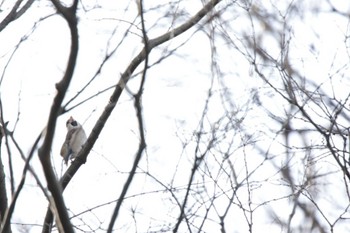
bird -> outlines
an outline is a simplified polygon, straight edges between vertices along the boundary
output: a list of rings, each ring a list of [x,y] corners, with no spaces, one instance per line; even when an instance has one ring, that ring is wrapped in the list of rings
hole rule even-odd
[[[69,159],[74,159],[77,155],[86,141],[87,139],[85,132],[81,124],[79,123],[71,116],[67,121],[66,124],[67,130],[67,134],[64,142],[61,148],[60,155],[62,156],[65,163],[67,165]]]

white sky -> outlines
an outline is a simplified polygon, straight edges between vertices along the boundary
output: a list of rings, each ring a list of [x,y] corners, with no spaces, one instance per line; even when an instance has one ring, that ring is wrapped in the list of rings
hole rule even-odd
[[[177,51],[176,55],[168,58],[148,71],[143,103],[146,129],[147,151],[140,165],[166,184],[170,184],[175,173],[174,186],[181,187],[187,184],[195,145],[190,143],[184,152],[182,141],[192,140],[198,125],[212,77],[210,66],[210,43],[202,31],[192,36],[193,29],[160,48],[174,48],[191,37],[189,41]],[[38,27],[20,47],[7,68],[0,89],[4,110],[5,120],[9,121],[9,129],[13,128],[19,109],[20,113],[15,135],[25,153],[29,150],[36,137],[45,125],[55,91],[54,86],[61,78],[65,68],[69,46],[69,35],[64,21],[58,16],[53,16],[40,23]],[[85,164],[80,169],[63,194],[71,215],[77,214],[95,206],[112,201],[118,197],[132,164],[138,144],[138,135],[135,113],[130,95],[125,92],[107,123]],[[346,65],[339,73],[344,75],[348,70],[348,58],[345,50],[344,35],[348,33],[348,22],[345,17],[337,17],[329,13],[307,13],[303,19],[292,19],[291,59],[299,70],[316,81],[325,82],[324,89],[329,90],[331,84],[335,87],[338,98],[343,98],[342,89],[349,86],[349,77],[329,79],[329,75]],[[248,115],[238,114],[237,119],[245,117],[249,124],[244,124],[244,129],[256,137],[257,144],[265,149],[270,146],[270,154],[281,155],[278,160],[282,165],[284,148],[266,130],[274,127],[275,122],[269,120],[261,109],[249,109],[251,90],[259,88],[263,101],[271,111],[282,114],[288,107],[281,104],[278,97],[268,95],[267,86],[251,73],[249,63],[237,51],[218,38],[218,61],[233,104],[229,110],[248,108]],[[113,4],[108,1],[100,1],[101,8],[80,15],[79,22],[80,47],[77,67],[65,101],[69,100],[94,74],[105,54],[120,41],[122,32],[130,25],[117,20],[133,21],[136,14],[134,1],[119,1]],[[137,175],[128,194],[137,196],[125,201],[115,229],[123,228],[123,232],[135,232],[130,210],[135,207],[138,212],[138,227],[147,226],[161,220],[175,223],[178,208],[168,209],[170,194],[159,192],[143,195],[138,194],[164,189],[146,175]],[[248,161],[248,166],[251,170],[263,163],[252,178],[256,187],[252,195],[253,207],[259,203],[288,195],[291,190],[281,186],[280,178],[271,164],[263,159],[251,146],[236,151],[232,159],[237,167],[238,177],[242,178],[245,174],[244,158]],[[129,35],[92,85],[74,104],[100,90],[116,83],[127,65],[141,47],[140,31],[133,27]],[[71,115],[84,125],[85,130],[89,134],[109,98],[110,91],[98,96],[59,118],[52,154],[55,169],[60,176],[62,172],[59,151],[66,133],[65,122]],[[54,12],[46,0],[35,4],[27,15],[12,24],[0,34],[0,66],[3,70],[14,48],[24,34],[29,33],[36,20]],[[42,224],[47,205],[42,193],[29,174],[12,222],[30,224]],[[282,232],[266,216],[267,209],[272,208],[285,220],[290,207],[286,199],[270,202],[268,207],[258,209],[254,214],[254,228],[258,232]],[[97,227],[102,223],[102,227],[107,228],[115,202],[73,219],[73,223]],[[168,18],[158,19],[167,8],[167,1],[162,1],[165,6],[146,15],[146,26],[153,26],[149,34],[151,38],[159,35],[170,28]],[[223,115],[223,108],[219,93],[222,89],[215,76],[214,87],[215,93],[210,103],[209,120],[215,122]],[[248,229],[243,213],[235,209],[230,214],[232,232],[244,232]],[[233,14],[230,34],[247,31],[240,22],[248,24],[242,10],[237,9]],[[326,193],[320,202],[320,206],[327,206],[336,201],[340,208],[328,207],[337,217],[342,210],[342,196],[332,201]],[[184,1],[175,6],[192,14],[201,6],[200,2]],[[16,185],[21,177],[23,162],[15,152],[13,156]],[[350,11],[350,5],[344,1],[332,1],[337,8],[345,12]],[[213,174],[219,170],[214,158],[219,154],[208,158]],[[150,58],[151,63],[160,58],[162,50],[155,49]],[[233,131],[224,136],[238,144],[240,134],[233,136]],[[34,157],[32,164],[38,174],[42,174],[38,159]],[[246,189],[239,189],[242,203],[247,204]],[[221,213],[226,206],[227,199],[223,198],[217,204]],[[336,182],[326,187],[344,191],[340,183]],[[219,225],[213,223],[207,226],[208,231],[217,232]],[[303,167],[303,161],[292,159],[293,167]],[[111,38],[110,48],[106,44],[117,24],[117,34]],[[275,41],[266,42],[271,52],[276,48]],[[220,185],[229,189],[228,181],[219,178]],[[136,78],[129,83],[133,90],[140,80]],[[310,51],[310,42],[317,48],[317,53]],[[330,160],[324,160],[328,167],[335,168]],[[208,180],[207,190],[213,191],[214,187]],[[274,7],[269,2],[265,7],[273,12]],[[31,232],[38,232],[41,227],[33,226]],[[294,221],[302,221],[302,215],[298,215]],[[294,144],[299,144],[302,139],[295,138]],[[146,227],[137,229],[141,232],[148,231]],[[282,5],[290,1],[275,1]],[[321,138],[311,138],[316,144]],[[8,158],[3,156],[5,167]],[[93,0],[85,6],[94,5]],[[6,11],[0,13],[1,20]],[[2,155],[7,154],[3,147]],[[228,146],[222,143],[221,148]]]

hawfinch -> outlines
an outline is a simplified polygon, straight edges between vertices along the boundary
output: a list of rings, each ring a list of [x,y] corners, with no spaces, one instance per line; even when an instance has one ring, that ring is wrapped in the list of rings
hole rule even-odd
[[[86,140],[87,140],[85,132],[81,125],[75,120],[71,117],[66,121],[67,133],[66,138],[62,146],[61,151],[60,153],[64,160],[66,165],[67,165],[69,159],[74,159],[78,153],[81,149]]]

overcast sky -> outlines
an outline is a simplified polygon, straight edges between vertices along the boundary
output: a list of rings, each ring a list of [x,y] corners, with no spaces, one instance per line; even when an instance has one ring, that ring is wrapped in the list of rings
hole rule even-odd
[[[252,72],[252,68],[242,54],[218,37],[215,58],[221,68],[220,72],[212,70],[210,41],[204,32],[209,28],[200,31],[190,30],[177,38],[153,51],[150,57],[150,64],[158,60],[164,52],[175,48],[185,42],[174,54],[148,70],[143,102],[147,149],[142,160],[139,171],[128,194],[129,198],[124,204],[116,225],[123,232],[135,232],[131,209],[136,209],[139,214],[138,224],[140,232],[146,232],[150,224],[155,225],[176,220],[178,208],[167,208],[171,194],[163,192],[164,188],[148,176],[142,174],[141,170],[148,171],[166,185],[172,183],[180,189],[188,183],[195,147],[193,140],[203,112],[210,88],[213,94],[209,103],[210,108],[205,121],[205,129],[219,126],[214,124],[224,115],[227,108],[231,112],[242,109],[235,117],[246,121],[241,130],[252,135],[260,146],[274,154],[284,153],[284,148],[274,134],[267,135],[266,130],[275,124],[263,111],[252,104],[251,93],[258,89],[261,99],[273,113],[283,113],[287,108],[278,96],[270,96],[266,90],[267,86]],[[46,124],[55,91],[55,84],[63,77],[70,45],[68,29],[63,19],[54,13],[53,7],[46,1],[37,1],[26,14],[0,33],[0,66],[3,73],[0,89],[4,118],[9,124],[9,129],[16,127],[15,136],[24,152],[28,153],[35,139]],[[82,166],[63,194],[71,216],[99,205],[106,204],[72,220],[86,230],[107,227],[115,203],[108,204],[117,199],[131,167],[139,142],[138,129],[132,96],[125,91],[89,156],[86,164]],[[64,103],[70,100],[95,74],[106,54],[122,41],[121,45],[89,88],[67,107],[72,106],[106,88],[116,84],[125,68],[143,46],[138,18],[130,29],[130,33],[122,40],[124,33],[137,16],[136,4],[132,1],[98,1],[99,7],[94,8],[95,1],[83,1],[87,12],[79,11],[79,32],[80,46],[77,66]],[[349,78],[329,79],[331,75],[348,72],[348,56],[344,39],[348,32],[348,22],[347,18],[324,12],[315,14],[310,10],[301,17],[290,20],[290,58],[294,66],[306,76],[317,82],[324,83],[321,88],[341,99],[348,95]],[[88,135],[108,101],[111,90],[99,95],[59,117],[52,152],[53,167],[60,177],[66,168],[59,154],[66,133],[65,122],[71,115],[80,122]],[[249,168],[259,167],[252,177],[259,187],[254,191],[254,204],[288,195],[288,189],[274,183],[279,180],[272,165],[263,162],[265,158],[250,146],[243,148],[237,148],[237,154],[243,153],[248,154]],[[30,232],[39,232],[46,211],[47,201],[33,179],[29,174],[23,193],[20,197],[12,223],[33,224]],[[165,5],[146,14],[146,25],[149,29],[149,38],[160,35],[173,27],[170,19],[163,16],[164,12],[169,9],[165,0]],[[241,8],[231,12],[232,6],[222,16],[228,18],[228,33],[249,32],[247,17]],[[257,209],[253,227],[261,232],[280,232],[279,228],[264,219],[266,209]],[[184,12],[175,24],[182,22],[201,7],[201,2],[182,1],[174,4],[174,8]],[[242,232],[247,230],[244,214],[232,210],[232,232]],[[12,157],[14,163],[16,186],[21,176],[24,161],[15,152]],[[271,54],[279,54],[273,37],[265,36],[264,44]],[[281,216],[285,213],[283,208],[288,208],[288,199],[281,202],[268,202]],[[238,177],[244,177],[245,160],[241,156],[232,160],[240,167]],[[341,10],[349,13],[350,5],[346,1],[331,1]],[[229,131],[223,138],[222,149],[232,140],[240,140]],[[45,184],[39,160],[35,157],[31,163]],[[129,89],[135,92],[140,80],[138,75],[129,82]],[[207,225],[208,232],[218,232],[219,226],[213,223]],[[265,11],[277,12],[270,0]],[[278,5],[284,10],[290,1],[279,1]],[[7,163],[6,151],[3,145],[2,153],[5,168]],[[1,20],[10,6],[3,5],[4,10],[0,15]],[[265,30],[262,25],[256,24],[256,31]],[[246,202],[247,194],[241,192],[242,202]],[[322,203],[326,206],[333,200],[325,199]],[[222,198],[222,209],[226,206],[227,200]],[[146,9],[152,9],[151,3],[146,2]],[[208,184],[207,190],[212,191],[214,185]],[[212,171],[218,171],[218,167],[213,165]],[[313,138],[316,143],[322,138]],[[215,163],[214,154],[210,161]],[[338,184],[334,182],[334,187],[340,188]],[[325,2],[318,7],[326,7]],[[272,75],[271,80],[279,79]],[[303,163],[296,160],[294,164]]]

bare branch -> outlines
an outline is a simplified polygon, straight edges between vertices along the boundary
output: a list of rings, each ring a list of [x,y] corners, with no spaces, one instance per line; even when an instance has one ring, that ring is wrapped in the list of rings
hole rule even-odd
[[[0,22],[0,32],[5,28],[13,21],[17,19],[23,15],[30,7],[34,1],[35,0],[28,0],[20,10],[19,8],[23,0],[17,0],[17,1],[8,15],[4,18],[2,22]]]
[[[74,232],[65,206],[60,185],[57,181],[52,168],[50,153],[54,134],[56,126],[56,122],[57,118],[61,112],[61,105],[73,75],[75,67],[78,51],[78,34],[76,13],[76,9],[78,1],[74,1],[73,5],[69,8],[63,7],[57,0],[52,0],[53,3],[66,20],[69,26],[71,37],[71,47],[66,72],[60,82],[56,84],[57,93],[53,101],[46,130],[46,133],[43,144],[39,150],[39,156],[45,175],[48,184],[48,188],[52,194],[55,206],[51,206],[51,208],[56,208],[55,212],[58,224],[60,231],[69,233]],[[44,230],[47,225],[48,224],[44,223]]]
[[[3,132],[5,137],[5,143],[7,151],[8,156],[8,160],[10,175],[11,193],[13,196],[15,187],[14,181],[13,168],[12,159],[12,155],[8,140],[8,134],[12,133],[11,131],[10,133],[6,127],[8,122],[6,124],[4,121],[3,108],[2,101],[0,98],[0,118],[1,122],[0,122],[3,128]]]
[[[123,202],[127,192],[135,175],[137,168],[142,156],[143,152],[146,147],[146,143],[145,138],[141,104],[143,89],[146,78],[146,74],[148,66],[148,58],[149,52],[148,43],[148,39],[144,23],[143,0],[140,0],[139,3],[142,28],[143,37],[145,54],[146,54],[144,63],[144,67],[138,92],[134,96],[134,104],[136,111],[137,119],[139,128],[140,140],[139,147],[137,152],[135,158],[132,168],[125,183],[112,215],[111,220],[109,224],[107,232],[113,232],[113,227],[118,216],[120,208]]]
[[[35,141],[32,147],[24,166],[22,174],[22,178],[16,191],[14,194],[12,201],[4,216],[2,224],[2,231],[0,232],[9,232],[10,230],[10,223],[11,217],[15,208],[16,203],[20,193],[24,185],[26,177],[26,174],[29,168],[30,168],[30,164],[29,164],[37,148],[37,146],[42,136],[42,133],[40,133],[40,134]]]
[[[4,168],[1,157],[1,150],[2,140],[3,136],[5,136],[4,128],[6,127],[1,124],[0,127],[0,222],[2,222],[4,218],[5,213],[8,207],[6,187],[6,178]],[[10,232],[10,228],[9,231],[7,232]]]

